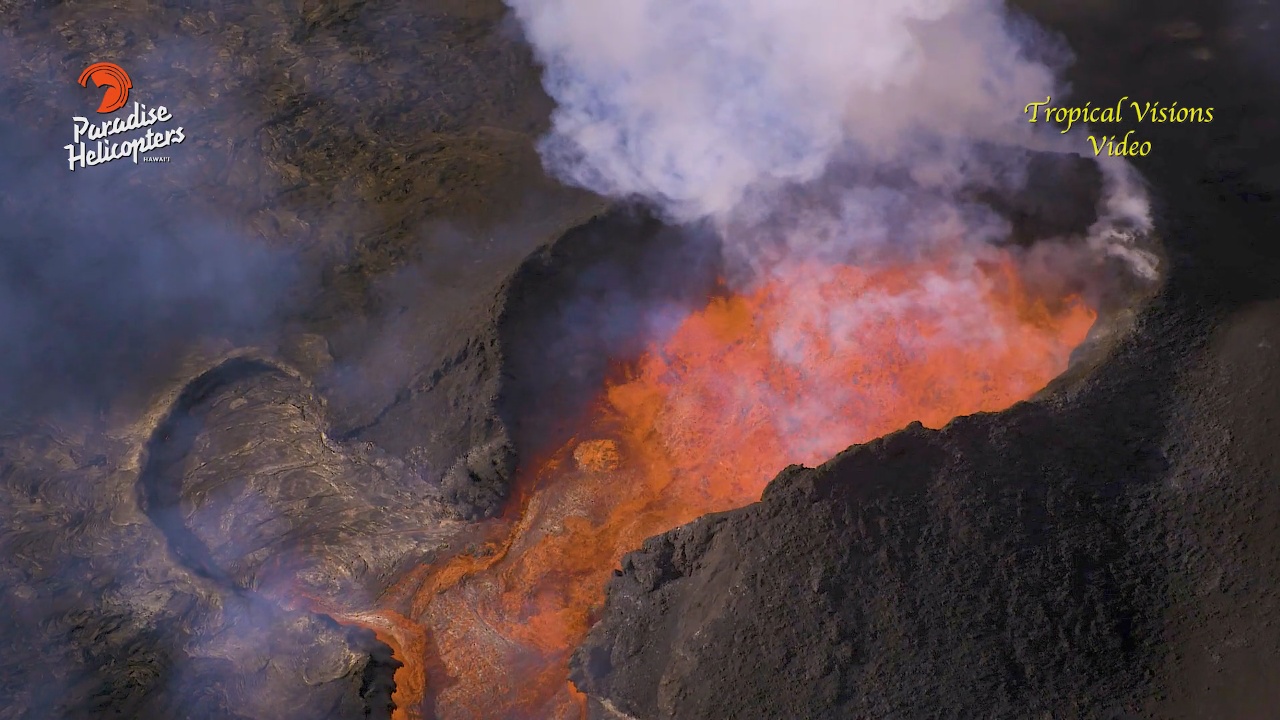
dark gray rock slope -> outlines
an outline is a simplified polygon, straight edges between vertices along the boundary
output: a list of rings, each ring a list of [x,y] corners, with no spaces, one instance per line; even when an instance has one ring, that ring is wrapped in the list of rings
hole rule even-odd
[[[1076,97],[1097,101],[1127,95],[1218,109],[1212,126],[1143,125],[1154,151],[1137,161],[1160,199],[1159,231],[1169,256],[1167,283],[1100,366],[1063,379],[1041,398],[1003,413],[962,418],[938,432],[915,426],[845,452],[818,468],[788,468],[771,484],[759,505],[703,519],[654,539],[628,558],[610,585],[602,619],[574,659],[574,680],[591,695],[598,717],[656,718],[1268,718],[1280,697],[1280,344],[1280,146],[1276,145],[1280,90],[1275,74],[1278,24],[1251,7],[1093,3],[1031,8],[1065,31],[1081,58],[1074,76]]]

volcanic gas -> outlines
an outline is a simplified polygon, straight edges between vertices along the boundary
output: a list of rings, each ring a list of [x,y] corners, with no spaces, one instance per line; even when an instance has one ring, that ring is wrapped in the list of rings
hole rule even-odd
[[[989,246],[980,252],[944,252],[864,266],[793,265],[746,289],[718,294],[701,310],[689,314],[637,360],[618,365],[576,438],[521,472],[509,511],[489,526],[490,543],[420,572],[403,585],[404,602],[381,629],[407,665],[398,674],[398,717],[485,720],[497,718],[583,718],[586,700],[567,682],[567,661],[588,630],[610,574],[643,540],[704,515],[757,501],[769,480],[789,463],[817,464],[851,444],[864,442],[918,420],[937,429],[956,416],[1002,409],[1029,397],[1066,369],[1071,350],[1083,341],[1097,315],[1076,296],[1046,297],[1024,282],[1016,254]]]

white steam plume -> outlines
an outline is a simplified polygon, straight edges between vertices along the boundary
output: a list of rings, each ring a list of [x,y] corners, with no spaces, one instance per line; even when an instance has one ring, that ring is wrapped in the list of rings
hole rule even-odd
[[[1000,0],[624,0],[508,0],[545,67],[545,85],[558,106],[542,150],[550,170],[564,180],[612,197],[640,196],[659,206],[676,222],[707,219],[738,224],[776,211],[778,189],[815,181],[837,163],[864,169],[892,169],[923,190],[948,194],[962,183],[1008,186],[1010,167],[996,167],[973,152],[983,144],[1065,151],[1068,138],[1040,124],[1028,124],[1022,110],[1027,103],[1058,94],[1052,67],[1024,52],[1029,42],[1052,48],[1029,23],[1015,23]],[[1105,170],[1108,192],[1090,242],[1131,260],[1141,273],[1149,260],[1129,246],[1132,234],[1150,229],[1146,197],[1121,169]],[[987,235],[990,225],[984,217],[975,232]]]
[[[553,169],[590,188],[611,195],[637,194],[665,202],[682,220],[728,212],[742,200],[748,188],[777,181],[800,182],[816,178],[839,153],[852,150],[870,163],[899,161],[906,155],[918,155],[926,141],[999,139],[1028,129],[1020,110],[1031,99],[1041,99],[1054,91],[1053,75],[1047,66],[1026,60],[1006,27],[1001,4],[987,0],[633,0],[603,4],[588,0],[510,0],[547,68],[545,82],[558,107],[545,149]],[[922,173],[937,173],[936,157],[917,157]]]

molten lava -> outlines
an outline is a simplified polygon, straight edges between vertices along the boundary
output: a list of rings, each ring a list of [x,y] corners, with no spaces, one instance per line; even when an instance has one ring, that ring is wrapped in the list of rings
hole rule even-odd
[[[998,254],[991,263],[950,259],[876,267],[798,267],[749,292],[714,299],[605,388],[593,420],[577,439],[518,479],[518,497],[507,516],[493,525],[494,543],[422,573],[408,616],[423,629],[426,643],[397,638],[409,655],[397,699],[401,718],[428,716],[459,720],[583,718],[585,700],[567,681],[567,661],[602,603],[605,583],[624,555],[646,539],[703,515],[756,501],[769,480],[788,463],[816,464],[851,445],[897,430],[915,420],[937,428],[959,415],[1002,409],[1033,394],[1066,368],[1069,352],[1082,342],[1096,315],[1076,298],[1041,298],[1024,287],[1012,257]]]

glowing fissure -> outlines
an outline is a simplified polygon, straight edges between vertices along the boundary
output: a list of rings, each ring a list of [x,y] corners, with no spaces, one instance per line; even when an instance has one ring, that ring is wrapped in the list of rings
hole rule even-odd
[[[434,716],[454,720],[583,718],[586,700],[567,683],[567,662],[601,606],[606,582],[623,555],[651,537],[699,517],[757,501],[769,479],[789,463],[816,464],[849,446],[896,430],[916,420],[936,429],[958,415],[1000,410],[1033,394],[1066,368],[1070,351],[1083,341],[1096,315],[1077,298],[1040,298],[1022,284],[1013,256],[990,250],[984,263],[962,253],[873,268],[796,266],[755,289],[714,299],[604,388],[592,422],[548,460],[522,472],[509,516],[494,522],[490,547],[425,570],[408,591],[412,597],[404,619],[386,613],[373,626],[400,646],[407,666],[397,674],[399,718],[421,718],[423,704],[434,705]]]

